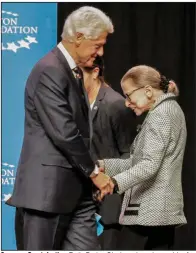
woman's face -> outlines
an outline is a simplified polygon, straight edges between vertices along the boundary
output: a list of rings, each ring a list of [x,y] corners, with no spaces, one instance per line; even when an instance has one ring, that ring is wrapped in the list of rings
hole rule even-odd
[[[143,113],[149,110],[154,102],[153,97],[153,90],[151,86],[139,87],[137,87],[129,78],[122,83],[122,88],[123,92],[126,97],[125,105],[134,111],[137,116],[139,116]]]

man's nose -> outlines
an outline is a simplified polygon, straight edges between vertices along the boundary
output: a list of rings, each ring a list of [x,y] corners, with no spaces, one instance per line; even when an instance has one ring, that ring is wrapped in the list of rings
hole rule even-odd
[[[103,57],[104,51],[103,47],[100,47],[98,51],[97,50],[97,54],[101,57],[102,55]]]

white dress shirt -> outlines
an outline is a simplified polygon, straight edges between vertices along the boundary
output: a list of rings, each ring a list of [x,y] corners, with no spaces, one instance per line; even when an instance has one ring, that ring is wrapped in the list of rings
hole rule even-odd
[[[92,102],[90,106],[91,110],[92,110],[96,100],[94,100],[93,103]]]
[[[63,54],[67,61],[69,65],[72,70],[76,67],[77,67],[77,66],[73,58],[72,57],[63,45],[61,41],[57,46]]]

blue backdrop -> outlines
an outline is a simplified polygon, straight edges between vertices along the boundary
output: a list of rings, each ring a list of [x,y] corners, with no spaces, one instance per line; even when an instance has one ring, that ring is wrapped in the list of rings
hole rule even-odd
[[[7,206],[4,202],[10,197],[12,193],[16,170],[22,144],[24,125],[24,89],[27,78],[32,68],[36,62],[56,45],[57,23],[57,8],[56,3],[2,3],[2,26],[1,30],[2,36],[2,169],[1,173],[2,177],[2,250],[12,250],[16,249],[14,229],[14,208]]]

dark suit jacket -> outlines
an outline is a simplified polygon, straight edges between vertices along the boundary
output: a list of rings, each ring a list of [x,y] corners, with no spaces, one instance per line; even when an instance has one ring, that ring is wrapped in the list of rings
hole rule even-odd
[[[134,139],[136,132],[136,128],[135,117],[133,113],[130,109],[125,107],[125,99],[118,93],[111,88],[106,86],[102,85],[100,89],[97,97],[91,112],[91,116],[93,121],[93,130],[92,151],[92,155],[94,160],[106,158],[124,158],[129,157],[130,149],[131,144]]]
[[[27,81],[25,92],[25,130],[23,144],[15,182],[14,191],[12,197],[8,202],[10,205],[50,212],[61,213],[71,212],[75,208],[78,201],[86,189],[88,192],[92,187],[91,181],[89,177],[94,168],[94,163],[88,150],[90,142],[89,133],[89,128],[88,111],[85,106],[74,76],[65,58],[59,49],[55,48],[35,65]]]

